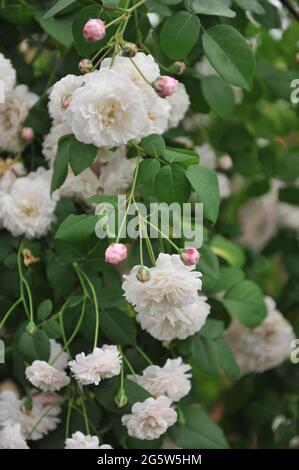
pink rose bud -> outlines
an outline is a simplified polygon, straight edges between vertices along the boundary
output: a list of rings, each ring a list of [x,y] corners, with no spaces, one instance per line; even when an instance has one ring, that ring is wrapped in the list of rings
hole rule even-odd
[[[114,243],[107,248],[105,252],[105,262],[116,265],[120,263],[127,258],[127,249],[125,245],[120,243]]]
[[[79,69],[81,72],[82,73],[88,73],[92,70],[93,66],[92,62],[88,59],[82,59],[79,63]]]
[[[95,42],[99,40],[103,39],[106,33],[105,22],[99,19],[91,19],[89,20],[88,20],[83,29],[83,34],[84,36],[88,41]]]
[[[72,95],[70,94],[66,94],[62,97],[61,102],[61,109],[63,110],[67,110],[70,104],[71,98]]]
[[[232,168],[233,164],[231,157],[228,155],[223,155],[223,156],[219,158],[218,165],[220,169],[224,170],[228,170]]]
[[[154,85],[155,89],[160,97],[164,98],[172,95],[176,90],[178,85],[178,81],[172,77],[168,76],[162,76],[155,81]]]
[[[198,264],[201,254],[193,247],[187,247],[181,254],[181,258],[184,264],[188,266],[190,266]]]
[[[32,128],[30,127],[24,127],[22,130],[22,138],[27,142],[31,142],[33,140],[34,136],[34,132]]]

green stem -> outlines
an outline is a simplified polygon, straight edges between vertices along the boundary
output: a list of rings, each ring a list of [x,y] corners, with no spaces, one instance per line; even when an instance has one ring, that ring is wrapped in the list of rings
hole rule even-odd
[[[12,305],[4,316],[0,324],[0,329],[3,328],[4,325],[6,321],[9,317],[10,315],[21,302],[22,304],[22,299],[21,297]]]
[[[84,402],[84,398],[81,398],[81,405],[83,413],[86,430],[86,432],[89,436],[90,434],[90,429],[89,422],[85,406]]]
[[[133,367],[130,362],[125,355],[123,355],[123,359],[124,361],[127,365],[130,371],[133,375],[136,375],[135,371],[134,371]]]
[[[96,319],[95,331],[94,342],[94,348],[96,348],[98,343],[99,332],[100,324],[100,314],[98,302],[96,294],[94,287],[92,283],[84,271],[79,268],[78,268],[86,281],[92,293],[93,300],[95,309]]]
[[[22,271],[22,262],[21,258],[22,254],[21,252],[22,244],[20,244],[18,252],[18,269],[20,280],[20,292],[21,296],[27,316],[32,323],[34,321],[33,314],[33,305],[31,293],[29,285]],[[25,286],[27,293],[29,301],[29,311],[27,304],[24,293],[24,286]]]
[[[144,352],[137,344],[136,346],[134,346],[136,350],[146,361],[147,362],[151,365],[153,365],[153,363],[149,357]]]
[[[68,406],[66,420],[65,437],[66,440],[69,437],[70,433],[70,426],[71,416],[73,408],[73,398],[70,398],[68,401]]]
[[[137,65],[133,59],[131,58],[129,58],[131,62],[135,68],[144,80],[149,86],[152,86],[151,82],[147,79],[141,70]]]

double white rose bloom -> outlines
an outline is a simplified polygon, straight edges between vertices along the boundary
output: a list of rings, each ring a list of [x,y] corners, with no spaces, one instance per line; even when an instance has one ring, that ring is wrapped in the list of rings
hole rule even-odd
[[[59,137],[73,133],[79,141],[88,144],[93,144],[99,148],[98,157],[92,167],[75,177],[70,170],[66,181],[60,190],[60,195],[86,201],[93,194],[106,194],[115,195],[125,193],[131,183],[137,160],[126,158],[126,144],[130,141],[138,142],[142,137],[155,133],[162,134],[169,128],[177,126],[185,115],[189,106],[189,98],[183,84],[179,84],[175,94],[165,99],[158,96],[150,84],[160,76],[159,67],[152,56],[139,52],[132,61],[128,58],[116,56],[111,66],[111,58],[104,59],[99,70],[82,76],[68,75],[54,85],[49,98],[49,111],[53,121],[52,128],[43,143],[43,153],[51,167],[56,155]]]
[[[134,306],[137,312],[137,320],[145,330],[155,338],[162,341],[170,341],[174,339],[184,339],[200,330],[203,326],[210,311],[210,307],[205,296],[198,295],[202,285],[200,272],[194,270],[195,266],[186,266],[181,260],[179,255],[170,255],[161,253],[156,262],[156,266],[149,269],[150,278],[147,282],[141,283],[136,276],[140,266],[135,266],[129,274],[124,276],[123,287],[126,299]]]
[[[260,325],[253,329],[248,328],[243,325],[235,318],[224,334],[224,338],[230,346],[235,356],[239,366],[243,374],[261,372],[277,367],[290,357],[291,347],[291,343],[295,336],[291,325],[282,315],[277,309],[276,305],[273,299],[269,297],[265,297],[265,301],[267,306],[267,316]]]

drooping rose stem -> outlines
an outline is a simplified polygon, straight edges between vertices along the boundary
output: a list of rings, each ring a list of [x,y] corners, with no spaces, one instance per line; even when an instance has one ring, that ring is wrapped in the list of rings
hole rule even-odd
[[[96,348],[98,343],[99,332],[100,324],[100,313],[98,301],[94,286],[93,285],[89,278],[86,274],[82,269],[78,267],[78,269],[85,280],[91,292],[95,310],[95,318],[96,322],[95,329],[94,344],[94,348]]]

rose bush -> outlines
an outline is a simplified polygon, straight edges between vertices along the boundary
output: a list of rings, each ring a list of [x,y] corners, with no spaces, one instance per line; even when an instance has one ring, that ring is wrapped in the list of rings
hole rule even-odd
[[[0,336],[6,361],[0,365],[0,448],[64,448],[68,449],[161,448],[298,447],[298,368],[288,360],[299,328],[298,315],[299,142],[297,134],[296,80],[299,76],[299,13],[287,2],[260,0],[5,0],[0,7],[1,48],[0,59],[0,279]],[[195,203],[203,203],[202,245],[176,234],[177,218],[170,217],[168,235],[158,220],[155,226],[141,207],[151,210],[153,203],[191,207],[191,221],[181,215],[182,226],[200,230]],[[127,206],[112,234],[106,204],[118,215],[123,213],[117,195]],[[130,226],[136,236],[131,238],[124,229]]]

